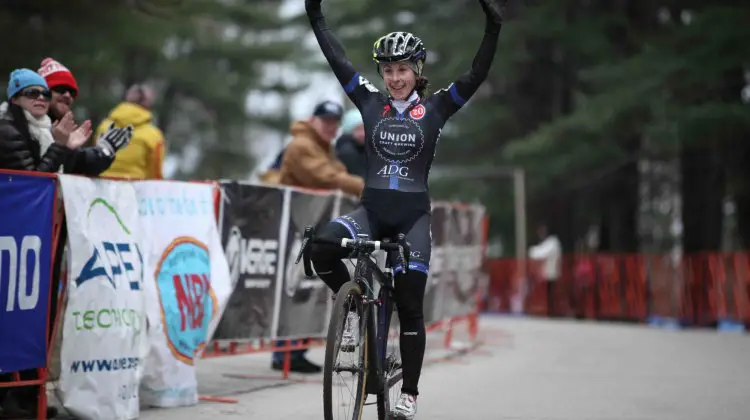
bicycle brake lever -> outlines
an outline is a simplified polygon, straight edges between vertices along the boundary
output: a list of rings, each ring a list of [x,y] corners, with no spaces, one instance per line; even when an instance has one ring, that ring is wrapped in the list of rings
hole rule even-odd
[[[307,249],[309,242],[312,237],[312,227],[307,226],[304,231],[303,238],[304,238],[297,256],[295,261],[295,265],[298,264],[303,255]]]
[[[313,237],[313,227],[310,226],[306,227],[303,235],[304,239],[298,256],[296,262],[297,264],[301,256],[303,260],[303,267],[305,276],[309,278],[313,276],[313,271],[311,262],[310,251],[310,243]]]

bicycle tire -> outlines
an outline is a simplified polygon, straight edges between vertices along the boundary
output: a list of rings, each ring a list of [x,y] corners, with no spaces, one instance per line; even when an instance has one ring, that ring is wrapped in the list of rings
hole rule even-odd
[[[366,311],[364,310],[361,302],[362,290],[359,284],[350,280],[342,286],[337,293],[329,325],[326,342],[325,359],[323,373],[323,394],[324,416],[325,420],[335,420],[333,414],[333,380],[335,359],[339,351],[340,343],[337,343],[337,338],[342,336],[348,311],[345,303],[350,295],[354,297],[360,319],[360,326],[359,331],[362,354],[360,358],[362,369],[359,374],[354,411],[352,420],[361,420],[365,398],[366,380],[369,365]]]

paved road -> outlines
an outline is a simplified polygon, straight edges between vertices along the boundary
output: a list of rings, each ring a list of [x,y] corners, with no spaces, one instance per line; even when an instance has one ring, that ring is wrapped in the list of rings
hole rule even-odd
[[[486,343],[474,352],[449,361],[431,363],[423,373],[417,419],[442,420],[745,420],[750,418],[750,336],[699,332],[662,331],[636,326],[511,318],[491,316],[481,320],[481,337]],[[200,403],[197,407],[143,411],[141,419],[149,420],[180,420],[205,419],[322,420],[321,386],[319,382],[289,384],[273,380],[228,379],[222,373],[270,374],[267,355],[255,355],[203,361],[199,366],[203,394],[232,395],[239,400],[239,404]],[[374,406],[366,409],[364,420],[377,419]],[[434,345],[428,358],[433,359],[446,355]],[[322,351],[314,350],[311,357],[322,362]]]

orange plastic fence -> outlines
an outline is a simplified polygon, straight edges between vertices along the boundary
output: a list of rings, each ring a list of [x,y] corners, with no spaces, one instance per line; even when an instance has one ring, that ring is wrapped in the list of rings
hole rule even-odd
[[[669,255],[607,255],[603,254],[571,255],[563,258],[560,278],[550,287],[541,275],[539,261],[524,261],[527,275],[525,279],[520,278],[519,261],[511,259],[491,259],[486,261],[486,269],[490,276],[489,292],[482,305],[487,311],[512,312],[514,300],[522,300],[524,314],[546,316],[577,316],[581,318],[644,322],[650,317],[672,318],[692,326],[711,326],[726,319],[750,325],[750,253],[704,253],[680,257]]]

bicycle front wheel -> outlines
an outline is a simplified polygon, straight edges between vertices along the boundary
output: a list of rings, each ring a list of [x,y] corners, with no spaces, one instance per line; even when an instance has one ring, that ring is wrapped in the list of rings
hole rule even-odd
[[[367,317],[362,302],[362,288],[356,283],[351,281],[344,284],[337,293],[328,331],[325,356],[323,385],[324,415],[325,420],[361,420],[365,398],[366,380],[368,368]],[[352,346],[352,339],[344,340],[345,329],[354,333]],[[348,345],[342,346],[342,341],[346,341]]]

